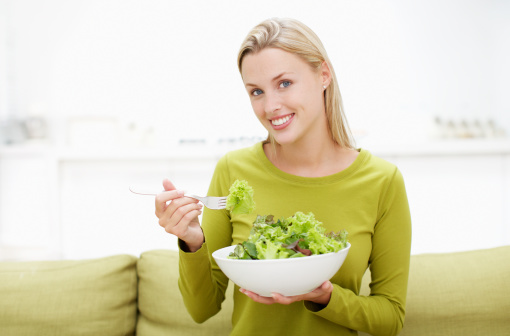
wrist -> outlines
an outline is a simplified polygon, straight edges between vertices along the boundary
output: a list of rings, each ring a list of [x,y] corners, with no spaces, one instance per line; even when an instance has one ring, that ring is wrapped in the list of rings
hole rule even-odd
[[[321,306],[320,310],[321,309],[325,307],[329,304],[333,290],[333,285],[330,281],[326,281],[328,282],[325,282],[316,290],[318,295],[315,297],[309,300],[310,301],[319,306]]]
[[[202,231],[199,232],[202,234],[198,235],[195,239],[179,239],[179,245],[181,249],[185,252],[190,252],[192,253],[197,251],[201,248],[205,241],[205,238]]]
[[[184,243],[184,246],[185,244],[187,251],[185,252],[189,252],[193,253],[199,250],[202,246],[204,242],[203,240],[201,243],[197,244],[192,244]]]
[[[327,306],[331,298],[331,293],[327,293],[327,294],[320,296],[313,300],[313,302],[319,305],[323,306],[323,308]]]

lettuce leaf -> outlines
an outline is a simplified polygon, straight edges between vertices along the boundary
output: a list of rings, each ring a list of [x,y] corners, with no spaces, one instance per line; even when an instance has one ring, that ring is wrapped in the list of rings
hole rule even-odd
[[[257,216],[249,236],[247,240],[238,246],[243,249],[243,253],[232,253],[229,257],[235,259],[245,259],[245,254],[249,255],[249,259],[276,259],[300,257],[310,255],[337,252],[347,246],[347,241],[348,233],[344,230],[337,233],[332,232],[325,235],[325,229],[320,221],[316,220],[313,213],[306,214],[301,212],[296,212],[294,215],[288,218],[275,221],[273,215],[261,216]],[[256,252],[252,251],[255,247]]]
[[[231,211],[232,214],[247,214],[252,212],[255,208],[255,203],[253,197],[254,192],[252,187],[248,185],[247,181],[243,180],[236,180],[231,186],[229,190],[229,194],[226,201],[226,209]]]

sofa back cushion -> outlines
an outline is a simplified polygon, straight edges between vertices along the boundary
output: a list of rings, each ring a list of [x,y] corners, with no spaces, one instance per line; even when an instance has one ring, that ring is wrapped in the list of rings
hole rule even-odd
[[[22,262],[0,262],[0,336],[20,335],[96,335],[134,335],[136,322],[136,301],[137,295],[136,258],[127,254],[90,260],[77,260]]]
[[[400,336],[446,336],[457,335],[461,336],[480,335],[502,336],[510,334],[510,268],[507,263],[510,258],[510,245],[496,248],[461,252],[413,255],[411,259],[405,322]],[[370,272],[368,270],[363,279],[361,295],[369,295]]]
[[[510,331],[510,269],[508,262],[510,258],[510,245],[496,248],[452,253],[415,255],[411,259],[405,324],[401,336],[411,335],[415,336],[428,335],[508,335]]]
[[[142,253],[138,262],[139,290],[139,296],[138,300],[139,310],[137,329],[137,336],[185,336],[189,335],[218,336],[228,335],[231,328],[231,319],[233,304],[231,299],[225,300],[219,313],[202,324],[198,324],[192,320],[185,307],[178,287],[178,252],[171,250],[154,250]],[[227,297],[231,298],[233,286],[229,285]]]

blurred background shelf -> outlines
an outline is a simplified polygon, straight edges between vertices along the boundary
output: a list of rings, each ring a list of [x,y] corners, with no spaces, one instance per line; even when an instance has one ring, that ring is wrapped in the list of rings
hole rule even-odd
[[[108,147],[90,147],[84,148],[68,146],[55,146],[47,144],[25,144],[0,146],[0,158],[9,158],[34,156],[51,158],[56,161],[80,161],[115,160],[153,160],[176,159],[217,159],[227,152],[250,145],[255,142],[246,142],[228,145],[218,144],[220,140],[215,142],[184,145],[170,145],[166,147]],[[416,143],[405,141],[401,143],[375,142],[364,140],[357,143],[359,147],[369,150],[374,154],[385,157],[457,156],[510,154],[510,139],[505,138],[495,140],[475,139],[434,140]]]
[[[163,178],[168,177],[180,188],[205,194],[217,160],[229,150],[236,149],[236,145],[225,146],[200,144],[148,149],[107,148],[93,149],[53,148],[49,146],[21,146],[0,148],[0,233],[1,259],[24,258],[43,256],[54,258],[85,258],[120,253],[138,254],[148,249],[159,248],[177,249],[176,240],[158,226],[152,198],[133,195],[128,190],[129,185],[138,184],[159,188]],[[506,141],[483,141],[465,140],[381,148],[366,146],[371,152],[396,164],[404,175],[413,219],[413,253],[444,252],[493,247],[510,243],[510,143]],[[8,254],[5,246],[11,246]]]

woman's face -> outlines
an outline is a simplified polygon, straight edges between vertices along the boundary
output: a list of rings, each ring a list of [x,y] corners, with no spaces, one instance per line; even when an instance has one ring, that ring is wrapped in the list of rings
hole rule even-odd
[[[262,124],[280,145],[296,143],[319,136],[328,136],[327,125],[324,103],[324,85],[328,86],[330,79],[330,73],[325,62],[319,70],[315,70],[297,55],[275,48],[266,48],[258,52],[246,55],[243,59],[241,72],[244,84],[249,95],[254,112]]]

